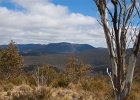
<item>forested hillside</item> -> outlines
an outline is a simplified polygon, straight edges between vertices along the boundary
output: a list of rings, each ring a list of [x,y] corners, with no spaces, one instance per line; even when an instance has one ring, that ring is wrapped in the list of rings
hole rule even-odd
[[[39,66],[45,64],[49,64],[54,66],[58,68],[59,69],[64,69],[67,63],[68,59],[71,55],[73,55],[80,60],[86,63],[92,65],[90,66],[94,67],[95,71],[100,71],[106,73],[106,67],[110,67],[110,64],[108,52],[107,48],[96,48],[87,44],[74,44],[62,42],[63,43],[52,43],[47,45],[35,44],[18,44],[17,46],[19,49],[19,53],[23,56],[24,60],[24,67],[31,67],[26,69],[31,69],[39,65]],[[138,56],[137,64],[139,65],[140,63],[140,56]],[[2,45],[3,48],[7,47],[7,45]],[[130,50],[128,48],[128,57],[129,55]]]

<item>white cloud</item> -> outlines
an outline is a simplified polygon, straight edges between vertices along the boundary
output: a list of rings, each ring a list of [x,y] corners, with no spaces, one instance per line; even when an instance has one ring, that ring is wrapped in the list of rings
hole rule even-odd
[[[59,5],[55,5],[52,3],[46,0],[13,0],[12,3],[22,7],[26,10],[25,11],[21,11],[11,10],[5,7],[0,7],[0,20],[0,44],[7,43],[12,39],[18,43],[41,43],[43,44],[53,42],[61,42],[66,41],[64,42],[81,43],[86,43],[90,44],[94,46],[105,46],[104,37],[102,30],[98,23],[94,17],[86,16],[83,15],[79,13],[70,13],[68,8],[65,6]]]

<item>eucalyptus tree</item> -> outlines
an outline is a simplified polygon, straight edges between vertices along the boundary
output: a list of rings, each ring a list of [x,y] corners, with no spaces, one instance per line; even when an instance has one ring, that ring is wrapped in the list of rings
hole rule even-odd
[[[117,100],[127,100],[128,96],[130,92],[132,83],[133,77],[136,61],[137,56],[138,56],[140,45],[140,1],[136,0],[93,0],[96,5],[97,6],[100,17],[100,21],[99,21],[103,28],[106,41],[110,57],[111,62],[112,72],[109,72],[107,71],[111,79],[116,99]],[[127,67],[126,62],[127,50],[129,48],[133,48],[131,49],[131,53],[129,57],[128,65]]]

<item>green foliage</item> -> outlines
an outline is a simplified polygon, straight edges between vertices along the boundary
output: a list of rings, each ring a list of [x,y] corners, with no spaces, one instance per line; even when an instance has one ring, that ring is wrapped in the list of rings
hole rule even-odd
[[[12,77],[14,77],[20,74],[21,70],[20,72],[20,69],[23,65],[23,60],[21,56],[20,56],[17,48],[15,44],[15,42],[11,41],[8,46],[7,48],[1,50],[0,57],[0,72],[1,78],[8,79]]]

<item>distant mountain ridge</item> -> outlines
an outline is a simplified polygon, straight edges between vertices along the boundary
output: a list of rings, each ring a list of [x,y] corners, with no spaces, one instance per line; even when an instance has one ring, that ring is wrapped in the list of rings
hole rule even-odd
[[[64,42],[60,42],[62,43],[51,43],[46,45],[40,44],[19,44],[17,45],[21,54],[24,55],[40,55],[48,53],[50,54],[51,53],[79,53],[84,52],[88,50],[95,50],[96,48],[88,44],[75,44]],[[6,47],[6,45],[2,45],[2,47]]]

